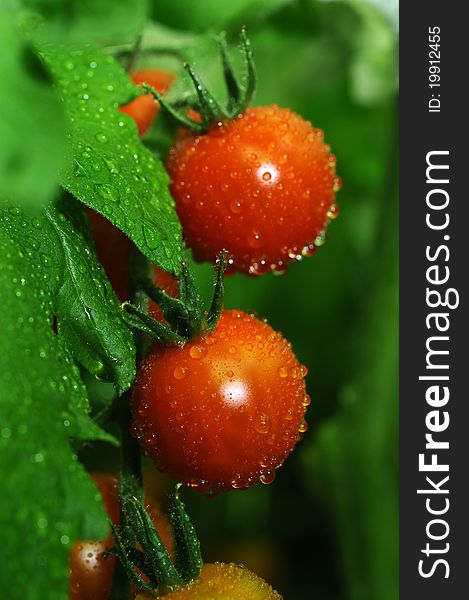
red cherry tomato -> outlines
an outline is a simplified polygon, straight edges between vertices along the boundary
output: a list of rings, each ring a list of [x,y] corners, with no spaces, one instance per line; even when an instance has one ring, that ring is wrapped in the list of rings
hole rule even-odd
[[[324,241],[324,233],[329,221],[337,215],[335,192],[340,188],[340,181],[335,172],[335,158],[323,140],[323,132],[290,110],[272,106],[251,108],[234,120],[214,125],[207,134],[197,134],[183,131],[169,153],[167,168],[172,180],[171,190],[183,228],[186,242],[192,249],[197,260],[213,262],[222,249],[228,249],[228,271],[239,271],[254,275],[272,270],[283,271],[288,263],[309,255]]]
[[[94,239],[97,255],[116,294],[121,302],[127,300],[129,295],[128,284],[128,275],[130,255],[132,246],[131,242],[124,233],[102,215],[96,212],[91,209],[87,209],[91,231]]]
[[[156,102],[151,94],[146,94],[138,97],[127,105],[120,107],[121,112],[127,114],[133,118],[137,125],[139,135],[144,135],[150,128],[156,116],[160,105]],[[144,69],[131,74],[132,80],[138,85],[145,83],[151,86],[159,92],[163,94],[167,92],[171,86],[174,80],[174,74],[158,69]]]
[[[256,482],[270,483],[275,478],[275,469],[282,464],[307,426],[303,418],[309,399],[305,391],[306,368],[299,363],[286,340],[266,323],[239,310],[224,311],[214,332],[204,338],[190,341],[183,347],[168,347],[154,345],[139,368],[131,402],[133,413],[132,431],[159,469],[166,472],[176,479],[201,491],[211,493],[232,488],[245,488]]]
[[[116,556],[106,555],[105,551],[115,545],[111,534],[107,539],[94,541],[77,541],[71,549],[70,559],[69,598],[75,600],[107,600],[111,588]],[[120,513],[117,492],[117,479],[112,475],[97,473],[92,475],[102,495],[105,508],[114,524],[118,526],[120,519]],[[145,498],[146,507],[162,540],[170,553],[173,549],[172,528],[167,518],[150,499]]]
[[[166,600],[206,600],[210,599],[223,600],[282,600],[281,595],[262,579],[244,567],[233,564],[216,563],[204,565],[199,576],[195,581],[180,589],[161,596]],[[142,593],[137,596],[135,600],[149,600],[152,596]]]

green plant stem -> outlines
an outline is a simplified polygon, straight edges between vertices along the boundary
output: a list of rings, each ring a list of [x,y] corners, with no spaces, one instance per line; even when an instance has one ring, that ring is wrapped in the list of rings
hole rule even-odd
[[[121,437],[121,477],[135,482],[135,488],[134,493],[141,501],[143,498],[143,482],[141,468],[141,462],[140,451],[138,442],[131,434],[130,389],[120,397],[119,412],[119,417]],[[116,561],[111,590],[108,600],[127,600],[130,596],[130,582],[126,573],[125,569],[120,560]],[[142,357],[144,342],[143,335],[139,330],[134,333],[134,338],[136,349],[136,360],[138,365]],[[142,304],[143,300],[140,293],[135,290],[131,283],[131,300],[137,305]],[[122,505],[121,507],[121,523],[123,519]]]

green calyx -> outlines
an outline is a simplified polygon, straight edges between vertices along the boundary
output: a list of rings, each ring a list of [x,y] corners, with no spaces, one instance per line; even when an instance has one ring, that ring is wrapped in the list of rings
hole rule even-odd
[[[212,298],[209,308],[205,310],[192,273],[187,262],[183,261],[178,279],[179,295],[175,298],[156,285],[152,279],[149,263],[140,252],[135,251],[133,255],[130,268],[131,276],[131,285],[134,290],[135,303],[127,302],[123,304],[127,321],[132,327],[149,335],[159,342],[174,345],[184,345],[187,341],[211,332],[216,327],[223,307],[224,285],[224,269],[226,265],[226,251],[222,252],[217,261],[217,267]],[[155,302],[163,312],[165,323],[156,320],[148,314],[148,303],[149,299]]]
[[[163,595],[187,584],[198,576],[203,564],[200,549],[200,544],[195,531],[179,495],[180,484],[177,485],[171,499],[170,517],[174,532],[175,544],[175,558],[173,562],[155,527],[154,523],[135,492],[136,485],[131,476],[121,479],[119,493],[122,510],[121,528],[112,527],[116,545],[112,552],[118,557],[128,576],[141,589],[147,590],[156,596]]]
[[[242,28],[240,36],[242,43],[246,67],[245,84],[241,85],[234,71],[229,55],[225,36],[222,32],[218,37],[219,51],[223,69],[225,83],[228,94],[228,100],[224,108],[220,105],[193,68],[188,63],[184,66],[195,88],[195,97],[188,102],[187,100],[171,102],[156,90],[147,84],[142,84],[145,91],[151,94],[161,107],[179,123],[185,127],[199,133],[207,132],[214,123],[234,119],[246,110],[251,101],[255,91],[256,81],[256,74],[251,47],[245,28]],[[187,108],[193,109],[200,116],[200,121],[192,119],[187,116]]]

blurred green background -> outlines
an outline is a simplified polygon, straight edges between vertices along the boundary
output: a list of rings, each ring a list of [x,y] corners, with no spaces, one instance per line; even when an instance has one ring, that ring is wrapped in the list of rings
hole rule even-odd
[[[393,2],[291,0],[278,2],[186,0],[177,2],[155,1],[153,15],[157,24],[191,33],[224,29],[235,34],[242,23],[247,23],[258,72],[258,85],[254,105],[277,103],[291,108],[325,131],[325,138],[337,157],[337,170],[345,185],[337,195],[341,216],[329,226],[328,243],[311,258],[289,268],[286,276],[251,279],[236,275],[226,281],[226,307],[251,309],[266,318],[292,342],[294,351],[309,370],[307,385],[313,400],[308,412],[309,431],[270,486],[258,486],[245,492],[225,494],[210,500],[188,492],[188,506],[201,536],[206,560],[241,561],[263,576],[290,600],[389,600],[398,598],[397,445],[398,399],[397,333],[398,329],[397,276],[397,4]],[[216,89],[220,76],[215,47],[208,43],[206,53],[194,54],[195,65]],[[196,266],[200,284],[209,294],[212,272],[209,266]]]

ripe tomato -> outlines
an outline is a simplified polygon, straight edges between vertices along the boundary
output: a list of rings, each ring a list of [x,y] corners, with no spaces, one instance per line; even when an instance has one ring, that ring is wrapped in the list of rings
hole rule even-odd
[[[97,255],[116,294],[121,302],[127,300],[129,295],[128,284],[128,273],[130,256],[132,245],[130,240],[125,234],[102,215],[96,212],[91,209],[87,209],[91,231],[94,239]]]
[[[213,493],[231,488],[245,488],[258,481],[269,484],[275,477],[275,470],[291,452],[299,436],[307,427],[303,417],[310,400],[305,391],[306,368],[299,364],[288,342],[266,323],[239,310],[224,311],[214,332],[204,338],[190,341],[183,347],[165,347],[157,344],[153,346],[139,368],[131,402],[133,414],[133,434],[140,439],[141,446],[151,457],[159,469],[166,472],[176,479],[201,491]]]
[[[184,587],[163,596],[164,600],[207,600],[211,598],[219,600],[281,600],[282,596],[262,579],[244,567],[233,564],[216,563],[204,565],[199,576],[195,581]],[[152,597],[142,592],[134,600],[147,600]]]
[[[77,541],[71,549],[70,559],[69,598],[75,600],[106,600],[110,592],[115,563],[115,556],[103,554],[106,550],[114,545],[112,534],[107,539],[94,541]],[[92,475],[101,493],[106,511],[115,525],[119,525],[120,513],[117,492],[117,479],[112,475],[96,473]],[[172,529],[166,516],[156,506],[152,504],[150,499],[145,498],[146,507],[163,542],[171,553],[173,548]]]
[[[228,249],[228,271],[233,272],[239,271],[254,275],[264,273],[270,270],[283,271],[288,263],[309,255],[324,241],[324,232],[328,224],[338,213],[334,195],[340,186],[340,181],[335,172],[335,158],[323,140],[323,132],[290,110],[272,106],[251,108],[234,120],[214,125],[207,134],[196,134],[183,130],[169,154],[167,166],[172,181],[171,190],[182,225],[186,242],[192,249],[197,260],[213,262],[222,249]]]
[[[150,94],[146,94],[138,97],[127,105],[120,107],[120,111],[132,117],[137,125],[139,135],[144,135],[150,128],[154,120],[159,109],[159,104],[155,102],[154,97]],[[158,69],[147,69],[140,70],[131,74],[132,80],[138,85],[145,83],[151,86],[159,92],[163,94],[167,92],[171,86],[174,80],[174,74]]]

